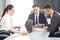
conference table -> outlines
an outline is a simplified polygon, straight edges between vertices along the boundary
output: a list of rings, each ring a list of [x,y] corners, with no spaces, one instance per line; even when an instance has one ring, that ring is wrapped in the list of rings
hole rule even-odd
[[[42,28],[36,28],[32,31],[33,32],[29,34],[32,40],[60,40],[60,38],[52,37],[48,37],[50,33],[51,32],[49,32],[46,30]]]
[[[34,28],[36,29],[32,30],[32,32],[27,35],[14,34],[5,39],[6,40],[60,40],[60,38],[50,37],[48,37],[50,33],[46,30],[42,28]]]

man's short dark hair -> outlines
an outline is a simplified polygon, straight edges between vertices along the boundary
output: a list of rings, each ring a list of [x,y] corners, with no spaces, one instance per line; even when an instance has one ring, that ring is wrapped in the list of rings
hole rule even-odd
[[[32,8],[37,6],[38,7],[40,6],[38,4],[34,4],[32,7]]]
[[[43,7],[43,9],[47,8],[45,9],[52,8],[51,5],[47,5]]]

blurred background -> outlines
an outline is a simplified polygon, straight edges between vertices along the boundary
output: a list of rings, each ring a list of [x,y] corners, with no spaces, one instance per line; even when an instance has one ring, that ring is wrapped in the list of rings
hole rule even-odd
[[[34,0],[34,4],[36,4],[36,3],[40,5],[40,8],[42,8],[46,5],[48,4],[52,6],[54,10],[58,11],[59,13],[60,11],[60,0]]]
[[[3,10],[8,4],[10,4],[14,5],[15,9],[15,12],[13,16],[14,25],[19,25],[23,26],[24,25],[26,20],[27,20],[28,16],[30,13],[32,9],[32,5],[37,3],[38,4],[39,4],[41,9],[46,5],[48,4],[52,6],[54,10],[58,11],[59,13],[60,11],[60,0],[0,0],[0,17],[1,17]]]

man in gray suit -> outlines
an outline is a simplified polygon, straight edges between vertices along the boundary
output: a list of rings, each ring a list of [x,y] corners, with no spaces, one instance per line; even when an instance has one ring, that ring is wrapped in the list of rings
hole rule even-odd
[[[59,31],[60,21],[60,14],[58,12],[54,11],[50,5],[46,5],[44,8],[44,12],[45,16],[48,16],[52,19],[47,20],[48,22],[50,20],[50,26],[45,25],[47,26],[45,27],[43,27],[43,28],[48,30],[50,33],[49,37],[60,37],[60,33],[58,34],[56,34],[54,33]]]

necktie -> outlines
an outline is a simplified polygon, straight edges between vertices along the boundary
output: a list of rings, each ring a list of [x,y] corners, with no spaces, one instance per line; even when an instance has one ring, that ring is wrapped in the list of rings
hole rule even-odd
[[[36,24],[38,24],[38,19],[36,15]]]

